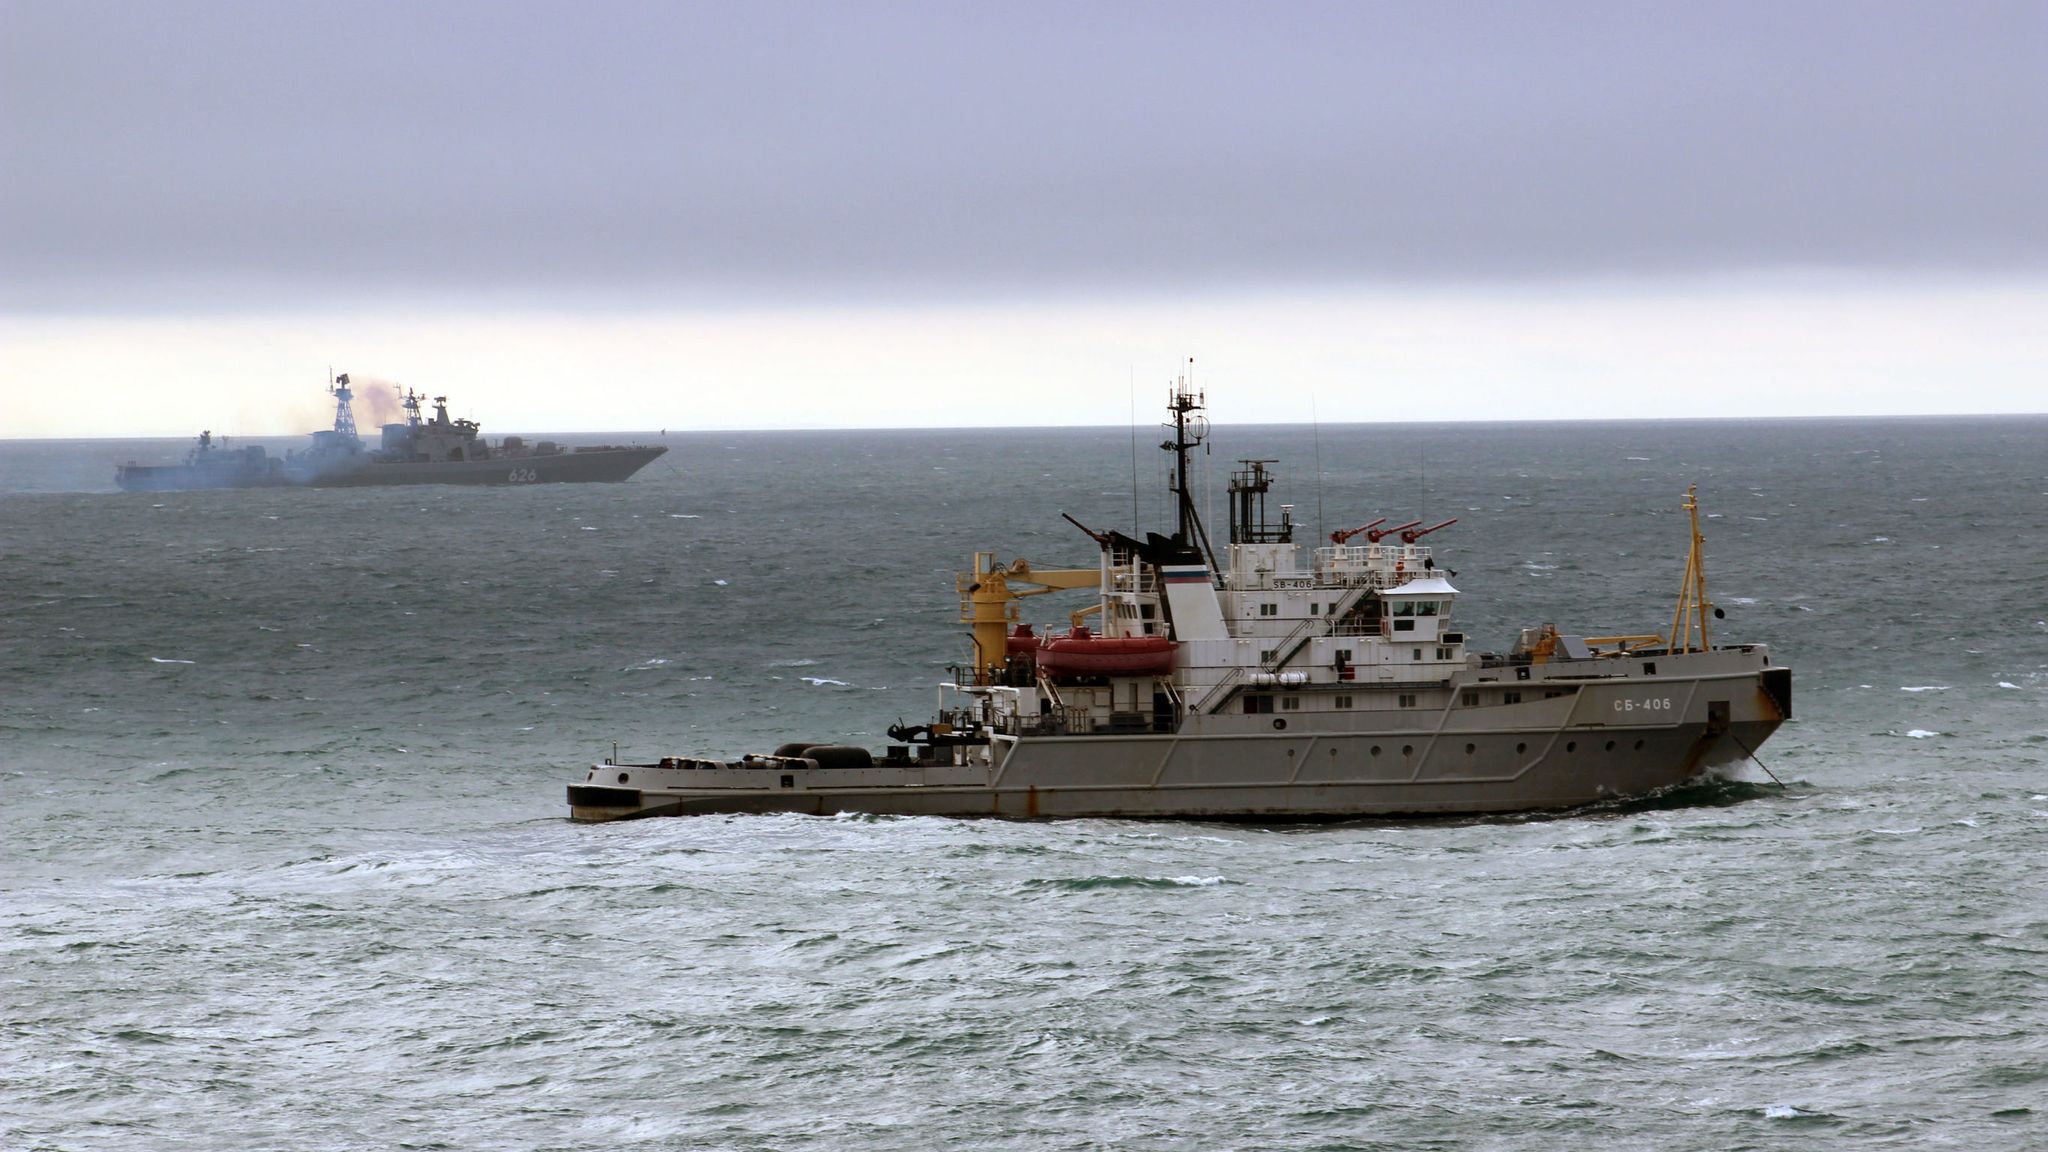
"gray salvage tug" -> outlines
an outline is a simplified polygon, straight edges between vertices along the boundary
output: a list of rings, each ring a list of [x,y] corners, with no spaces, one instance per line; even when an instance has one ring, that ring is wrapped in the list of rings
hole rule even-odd
[[[835,744],[794,744],[734,760],[676,755],[651,763],[599,763],[566,790],[572,820],[601,821],[660,815],[778,812],[1281,820],[1556,810],[1649,793],[1746,760],[1791,713],[1791,674],[1758,645],[1711,646],[1696,502],[1687,492],[1693,540],[1670,635],[1586,637],[1530,627],[1507,654],[1474,653],[1450,622],[1456,591],[1419,538],[1441,526],[1368,527],[1335,534],[1303,562],[1289,505],[1267,519],[1268,461],[1245,461],[1231,479],[1228,545],[1213,550],[1189,489],[1189,454],[1204,438],[1203,399],[1181,383],[1170,396],[1178,523],[1172,536],[1087,531],[1101,552],[1095,568],[1045,570],[983,552],[959,579],[963,623],[972,625],[974,658],[945,689],[951,698],[931,724],[893,727],[887,754]],[[1062,635],[1037,637],[1020,621],[1018,598],[1047,590],[1094,587],[1100,599]]]

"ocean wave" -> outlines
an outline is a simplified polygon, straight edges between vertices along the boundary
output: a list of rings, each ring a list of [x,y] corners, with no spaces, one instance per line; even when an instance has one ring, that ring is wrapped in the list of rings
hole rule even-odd
[[[1027,887],[1079,891],[1110,889],[1139,889],[1168,890],[1219,886],[1226,882],[1222,876],[1163,876],[1097,875],[1085,877],[1031,880],[1026,882]]]
[[[148,658],[154,663],[160,664],[183,665],[191,665],[196,662],[188,659],[168,658],[152,656]]]
[[[1921,686],[1903,686],[1899,690],[1910,693],[1935,692],[1944,692],[1950,690],[1950,686],[1942,685],[1923,685]]]

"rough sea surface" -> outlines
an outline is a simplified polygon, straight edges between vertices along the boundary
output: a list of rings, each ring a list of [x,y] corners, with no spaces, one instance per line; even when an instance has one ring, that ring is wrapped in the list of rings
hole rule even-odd
[[[115,460],[176,458],[181,444],[0,444],[0,1149],[1576,1149],[2048,1148],[2048,418],[1217,429],[1202,479],[1219,501],[1231,459],[1272,457],[1306,532],[1416,516],[1460,522],[1430,539],[1463,593],[1454,613],[1476,644],[1503,650],[1528,623],[1596,634],[1665,628],[1685,560],[1684,487],[1699,483],[1720,639],[1768,642],[1795,671],[1795,721],[1740,776],[1646,802],[1559,817],[1293,826],[739,817],[570,826],[562,788],[597,757],[764,750],[799,736],[882,745],[889,722],[924,719],[963,644],[951,574],[982,548],[1051,565],[1092,563],[1093,548],[1057,515],[1123,528],[1163,522],[1157,430],[667,435],[672,452],[626,485],[118,494]],[[1050,596],[1031,605],[1048,622],[1076,605]]]

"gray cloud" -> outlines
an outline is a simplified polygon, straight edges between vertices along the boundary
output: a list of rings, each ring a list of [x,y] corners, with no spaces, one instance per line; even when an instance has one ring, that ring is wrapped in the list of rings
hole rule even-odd
[[[1707,272],[1788,267],[2039,274],[2048,258],[2048,7],[2030,3],[1095,5],[500,4],[59,4],[0,0],[0,306],[35,309],[437,294],[822,297]]]

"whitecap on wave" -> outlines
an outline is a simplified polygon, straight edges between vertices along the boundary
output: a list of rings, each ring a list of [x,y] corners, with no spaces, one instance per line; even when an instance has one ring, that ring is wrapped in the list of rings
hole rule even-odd
[[[161,664],[192,665],[196,662],[187,659],[165,658],[152,656],[148,658],[154,663]]]
[[[1935,731],[1920,729],[1913,729],[1904,733],[1907,737],[1915,739],[1924,739],[1942,735],[1942,733]]]
[[[1908,693],[1937,692],[1950,690],[1950,686],[1940,685],[1924,685],[1920,686],[1902,686],[1900,690]]]
[[[851,686],[846,681],[822,677],[804,676],[799,679],[817,686]]]

